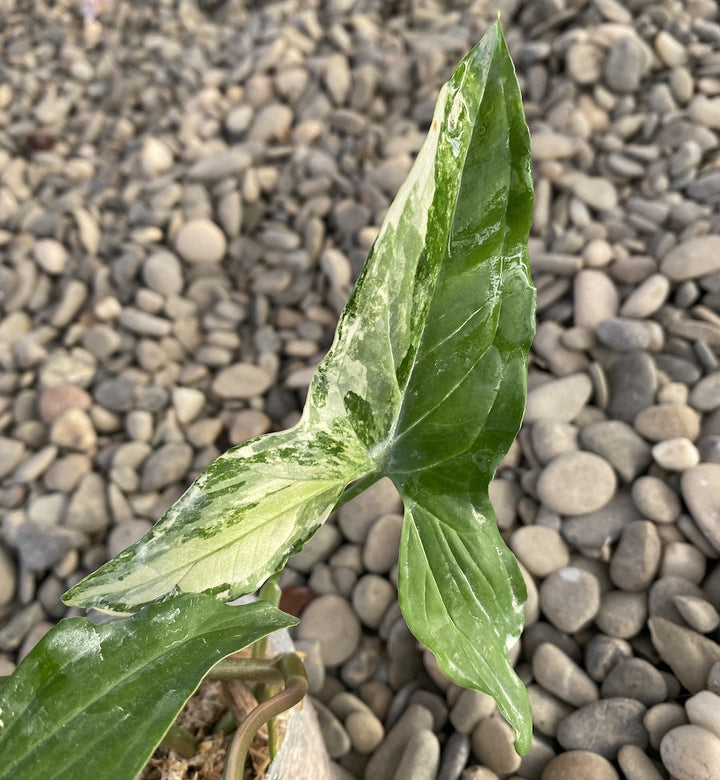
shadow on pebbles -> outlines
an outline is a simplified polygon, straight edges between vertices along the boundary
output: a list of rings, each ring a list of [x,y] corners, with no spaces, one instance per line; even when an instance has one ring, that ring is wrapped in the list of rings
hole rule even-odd
[[[84,24],[79,3],[0,0],[3,77],[0,96],[0,673],[8,673],[50,626],[68,613],[59,598],[68,586],[143,534],[203,468],[228,446],[296,421],[314,365],[330,344],[334,324],[391,199],[422,142],[438,88],[456,62],[494,19],[495,3],[343,0],[207,4],[153,0],[141,4],[109,0]],[[529,591],[526,629],[512,656],[530,693],[535,729],[532,750],[521,760],[512,750],[512,733],[486,695],[453,686],[409,633],[399,613],[395,587],[402,506],[384,482],[341,509],[288,565],[282,584],[311,590],[295,639],[306,655],[311,691],[337,778],[441,780],[600,778],[710,780],[720,778],[720,367],[720,156],[720,20],[712,0],[545,0],[538,2],[503,1],[503,21],[522,87],[532,137],[536,194],[530,252],[538,296],[538,330],[531,357],[527,419],[490,488],[500,528],[522,565]]]

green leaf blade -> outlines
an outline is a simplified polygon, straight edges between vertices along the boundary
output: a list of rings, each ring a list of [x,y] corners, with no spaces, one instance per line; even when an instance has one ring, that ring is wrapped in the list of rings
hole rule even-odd
[[[233,608],[203,594],[192,594],[150,606],[133,616],[97,626],[82,617],[61,621],[36,646],[0,690],[0,777],[15,780],[36,780],[41,777],[62,780],[125,780],[139,772],[203,677],[218,661],[273,631],[293,625],[297,620],[262,602]]]
[[[130,614],[144,604],[173,593],[206,592],[225,602],[254,591],[296,551],[328,516],[346,484],[369,471],[367,455],[344,430],[331,436],[321,432],[311,433],[302,425],[288,431],[261,437],[234,448],[213,462],[163,517],[138,543],[134,544],[73,587],[64,596],[65,603],[120,614]]]

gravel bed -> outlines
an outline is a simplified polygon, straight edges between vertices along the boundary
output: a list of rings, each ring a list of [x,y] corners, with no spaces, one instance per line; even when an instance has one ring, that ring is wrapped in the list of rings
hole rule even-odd
[[[146,532],[198,473],[228,446],[297,421],[312,370],[330,344],[335,322],[387,208],[422,141],[440,84],[495,17],[496,3],[350,0],[257,2],[198,0],[86,3],[64,0],[0,0],[0,602],[0,674],[7,674],[58,618],[76,613],[60,603],[63,590]],[[513,655],[530,694],[536,730],[532,750],[521,761],[512,750],[512,734],[488,696],[452,685],[411,635],[399,613],[395,585],[402,508],[391,484],[382,482],[343,507],[290,562],[281,582],[303,611],[296,644],[307,653],[310,686],[337,779],[453,780],[599,778],[710,780],[720,778],[720,153],[720,13],[714,0],[504,0],[500,4],[532,134],[536,189],[530,258],[538,291],[538,331],[532,350],[526,422],[490,488],[502,533],[523,566],[529,592],[526,629]]]

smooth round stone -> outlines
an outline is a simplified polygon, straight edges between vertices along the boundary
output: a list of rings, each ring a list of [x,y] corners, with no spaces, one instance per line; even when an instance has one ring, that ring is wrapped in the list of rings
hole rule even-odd
[[[626,318],[615,317],[602,320],[596,325],[595,332],[599,342],[603,345],[617,352],[625,352],[648,349],[651,345],[651,333],[644,322]]]
[[[113,557],[139,540],[151,529],[152,525],[149,521],[137,519],[131,519],[115,525],[110,532],[107,539],[107,548],[109,556]]]
[[[541,474],[537,484],[537,496],[546,506],[562,515],[580,515],[600,509],[611,499],[615,491],[617,479],[612,467],[600,457],[592,453],[584,452],[571,452],[559,456],[548,464]]]
[[[704,599],[685,595],[675,595],[672,599],[673,603],[684,620],[691,628],[703,634],[708,633],[716,629],[720,623],[720,615],[713,605]]]
[[[263,395],[272,386],[272,380],[265,370],[253,364],[244,362],[234,364],[223,369],[217,374],[211,386],[212,392],[224,399],[248,399]]]
[[[649,317],[660,309],[667,299],[671,288],[670,283],[666,276],[658,273],[650,276],[630,293],[621,305],[619,312],[622,317],[643,318]]]
[[[382,722],[371,712],[359,711],[353,711],[346,718],[344,724],[351,741],[354,750],[362,754],[370,754],[379,746],[384,736],[384,730]]]
[[[75,408],[84,411],[89,410],[92,404],[92,398],[85,390],[74,385],[63,384],[49,387],[42,390],[38,399],[38,411],[43,421],[50,424],[60,415],[67,410]]]
[[[397,769],[394,778],[416,778],[420,780],[435,780],[440,762],[440,744],[436,735],[430,729],[423,729],[413,734],[408,741]]]
[[[645,593],[621,591],[608,591],[602,595],[600,607],[595,617],[596,624],[602,631],[610,636],[625,639],[632,638],[644,629],[648,611],[647,604],[647,598]]]
[[[647,588],[652,582],[659,566],[662,549],[660,538],[657,530],[654,524],[648,521],[637,521],[631,523],[624,528],[617,546],[610,561],[609,574],[612,581],[618,588],[628,591],[639,591]]]
[[[471,750],[471,742],[469,734],[454,732],[447,740],[443,749],[437,780],[458,780],[461,776],[470,756]]]
[[[348,753],[351,748],[351,740],[344,726],[331,710],[325,704],[315,699],[313,702],[324,743],[331,758],[338,758]]]
[[[569,543],[581,548],[586,548],[599,551],[606,545],[617,540],[625,526],[634,521],[642,519],[628,494],[623,491],[617,493],[607,504],[597,511],[563,519],[561,531],[563,536]]]
[[[652,459],[650,448],[646,442],[626,423],[619,420],[605,420],[584,427],[579,435],[583,448],[599,455],[611,464],[623,481],[629,483],[645,471]]]
[[[647,407],[638,413],[634,421],[635,430],[651,442],[659,442],[664,440],[683,437],[694,441],[698,438],[700,430],[700,416],[695,410],[687,406],[664,403]]]
[[[145,493],[160,490],[178,481],[186,479],[192,463],[194,453],[192,447],[185,442],[177,441],[166,443],[152,453],[143,465],[141,483],[141,491]]]
[[[560,649],[552,644],[546,642],[538,646],[532,658],[532,674],[540,685],[563,701],[578,707],[597,700],[599,696],[598,687],[592,679]]]
[[[585,750],[572,750],[559,754],[547,764],[541,775],[541,780],[579,780],[583,778],[595,780],[618,780],[618,773],[609,761],[596,753]]]
[[[510,547],[530,573],[537,577],[545,577],[552,572],[568,564],[570,559],[569,550],[560,533],[554,529],[546,526],[532,525],[519,528],[512,535],[510,541]]]
[[[68,257],[66,249],[60,242],[53,239],[41,239],[36,241],[33,247],[33,256],[38,265],[42,270],[51,275],[57,275],[62,273],[66,266]]]
[[[577,426],[552,420],[539,420],[532,425],[531,432],[532,449],[542,464],[546,464],[554,458],[566,452],[579,450],[577,441],[578,433]]]
[[[692,517],[704,535],[716,550],[720,551],[720,464],[710,463],[702,463],[682,473],[681,488],[683,497]]]
[[[635,480],[631,488],[631,494],[633,501],[637,508],[643,515],[656,523],[667,524],[675,522],[681,514],[682,509],[679,497],[673,488],[665,482],[654,476],[642,476]]]
[[[660,467],[668,471],[686,471],[699,463],[700,457],[698,450],[690,440],[682,437],[662,441],[652,447],[652,457]]]
[[[696,632],[659,617],[651,617],[648,621],[653,645],[661,658],[670,666],[678,681],[693,694],[705,688],[710,671],[714,663],[720,661],[720,645]]]
[[[671,280],[677,282],[703,277],[720,271],[720,235],[704,235],[691,238],[681,242],[667,253],[661,260],[660,271]]]
[[[685,702],[685,709],[690,723],[704,728],[713,733],[716,737],[720,738],[720,696],[708,690],[704,690],[694,695]]]
[[[144,140],[140,155],[140,163],[143,173],[150,178],[160,175],[168,171],[173,166],[173,152],[164,142],[158,139],[148,136]]]
[[[83,452],[91,452],[95,447],[97,440],[97,435],[92,420],[83,410],[76,408],[71,408],[59,415],[53,422],[50,428],[49,437],[52,443],[62,447]]]
[[[172,253],[168,251],[162,251],[151,255],[143,262],[142,273],[143,280],[149,288],[167,296],[180,294],[184,286],[184,280],[182,266],[178,258]]]
[[[583,175],[579,175],[575,179],[572,186],[572,191],[574,195],[590,207],[599,211],[608,211],[614,209],[617,204],[617,193],[614,186],[608,179]]]
[[[608,374],[608,380],[610,392],[610,399],[607,410],[610,417],[631,424],[639,412],[654,402],[657,385],[657,373],[655,363],[647,353],[638,351],[622,356],[613,363]]]
[[[449,720],[457,732],[470,734],[478,723],[491,715],[495,708],[495,700],[487,694],[473,689],[462,689],[449,713]]]
[[[398,558],[403,519],[402,515],[396,514],[386,514],[378,518],[369,529],[363,550],[363,563],[367,571],[379,574],[384,574],[390,571],[397,562]]]
[[[557,738],[561,746],[566,750],[588,750],[599,754],[610,760],[614,760],[619,749],[625,744],[633,744],[644,749],[648,743],[648,735],[642,721],[646,708],[640,701],[625,697],[614,697],[592,702],[584,705],[564,719],[559,725]]]
[[[514,748],[514,730],[503,720],[497,716],[491,716],[480,721],[473,731],[471,736],[473,752],[484,766],[501,775],[514,772],[520,767],[521,759]]]
[[[692,389],[689,396],[689,404],[694,408],[702,412],[710,412],[720,407],[720,372],[717,371],[704,377],[698,381]]]
[[[684,623],[680,614],[674,605],[674,596],[679,595],[688,595],[702,598],[706,595],[695,583],[678,576],[663,576],[656,579],[652,584],[649,590],[648,605],[650,615],[664,618],[680,625]]]
[[[609,277],[603,271],[591,269],[579,270],[575,277],[573,290],[574,300],[574,324],[593,330],[603,321],[616,315],[618,310],[618,295],[615,286]]]
[[[433,722],[432,712],[420,704],[410,704],[388,732],[384,740],[370,758],[367,764],[365,776],[379,780],[392,780],[400,763],[405,747],[413,734],[422,730],[432,730]]]
[[[600,606],[600,588],[597,578],[592,574],[572,566],[566,566],[551,573],[541,585],[539,593],[541,610],[546,617],[556,628],[569,633],[574,633],[589,624],[595,616]]]
[[[632,657],[632,647],[627,641],[613,636],[607,636],[603,634],[596,634],[586,645],[584,653],[584,666],[589,675],[597,682],[602,681],[610,670],[622,660]]]
[[[696,725],[691,724],[679,726],[671,730],[664,736],[660,745],[660,754],[663,764],[676,780],[715,780],[717,776],[717,770],[720,765],[720,738],[706,729]]]
[[[175,246],[178,253],[185,261],[195,264],[218,263],[224,257],[227,247],[227,240],[222,230],[211,220],[204,218],[197,218],[188,221],[181,226],[175,237]]]
[[[396,597],[395,587],[385,578],[375,574],[367,574],[358,580],[352,592],[352,605],[357,615],[366,626],[373,629],[378,629],[386,612]]]
[[[573,707],[555,697],[538,684],[532,682],[527,688],[532,715],[533,726],[542,734],[554,738],[557,732],[557,727],[562,720],[573,711]]]
[[[705,556],[697,547],[690,543],[680,542],[667,542],[664,547],[660,572],[660,577],[674,576],[681,577],[696,584],[700,584],[705,575],[707,561]]]
[[[383,478],[372,485],[340,508],[338,515],[339,526],[347,539],[354,542],[365,542],[370,529],[379,517],[388,514],[399,514],[403,509],[396,489],[389,478]]]
[[[539,420],[554,420],[560,422],[569,422],[574,419],[589,399],[592,393],[592,382],[586,374],[578,373],[547,382],[531,390],[528,394],[524,421],[529,424]]]
[[[304,640],[314,640],[319,641],[323,660],[327,666],[336,666],[348,660],[358,644],[361,636],[361,624],[348,602],[338,595],[331,594],[318,597],[305,607],[298,630],[298,637]]]
[[[648,731],[650,744],[654,750],[659,750],[660,743],[667,732],[676,727],[687,723],[687,717],[683,706],[675,702],[665,702],[650,707],[643,718],[643,723]]]
[[[610,670],[602,683],[600,691],[603,698],[626,696],[638,700],[648,707],[666,700],[667,694],[667,688],[663,674],[645,660],[638,658],[629,658],[620,662]]]
[[[663,780],[663,776],[658,769],[653,761],[649,758],[645,752],[635,745],[624,745],[618,752],[617,761],[619,766],[623,773],[625,780]]]

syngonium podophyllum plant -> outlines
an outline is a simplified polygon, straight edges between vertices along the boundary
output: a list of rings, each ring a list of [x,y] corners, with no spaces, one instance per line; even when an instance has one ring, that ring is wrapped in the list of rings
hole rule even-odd
[[[488,484],[520,425],[525,403],[528,349],[534,332],[534,293],[529,274],[527,247],[532,197],[529,140],[513,66],[498,22],[460,63],[441,92],[426,142],[390,209],[338,325],[334,343],[315,371],[302,419],[293,429],[261,436],[233,448],[213,462],[143,538],[66,592],[65,603],[126,616],[98,626],[83,618],[63,620],[45,636],[0,689],[0,778],[130,778],[139,770],[203,676],[224,656],[296,620],[265,603],[234,607],[225,603],[256,590],[313,535],[337,505],[383,476],[391,478],[406,507],[397,570],[401,611],[414,635],[434,653],[443,672],[458,684],[488,692],[516,732],[516,749],[522,754],[530,748],[531,720],[527,694],[507,655],[521,633],[526,592],[519,566],[501,539],[488,496]]]

